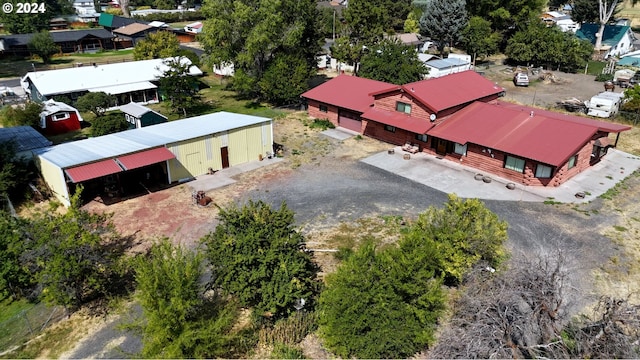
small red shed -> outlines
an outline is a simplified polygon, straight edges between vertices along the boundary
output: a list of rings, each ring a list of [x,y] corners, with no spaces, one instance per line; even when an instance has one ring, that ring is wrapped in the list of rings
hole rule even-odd
[[[57,102],[52,99],[44,102],[42,112],[40,113],[41,127],[47,135],[54,135],[79,130],[81,127],[80,122],[83,120],[78,110],[71,106],[61,102]]]

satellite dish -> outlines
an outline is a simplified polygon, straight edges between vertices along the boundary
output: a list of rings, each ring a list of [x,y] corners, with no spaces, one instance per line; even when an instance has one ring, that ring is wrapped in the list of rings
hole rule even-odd
[[[430,118],[430,122],[431,120],[432,122],[436,120],[436,114],[431,114],[429,118]]]

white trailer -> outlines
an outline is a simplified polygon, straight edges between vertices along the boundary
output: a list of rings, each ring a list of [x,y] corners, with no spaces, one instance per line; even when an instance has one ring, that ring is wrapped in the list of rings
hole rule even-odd
[[[601,92],[590,99],[587,104],[588,110],[587,114],[591,116],[606,118],[610,117],[616,114],[619,110],[621,104],[624,97],[624,93],[608,92]]]

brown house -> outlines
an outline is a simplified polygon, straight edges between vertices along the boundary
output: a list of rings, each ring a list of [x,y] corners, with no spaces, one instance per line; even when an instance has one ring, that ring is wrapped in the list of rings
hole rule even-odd
[[[557,186],[600,160],[618,141],[609,138],[609,134],[617,134],[631,127],[502,102],[498,100],[505,90],[471,70],[442,77],[398,86],[342,75],[303,94],[307,100],[309,115],[316,118],[326,118],[335,124],[392,144],[408,146],[410,150],[426,152],[479,169],[525,185]]]

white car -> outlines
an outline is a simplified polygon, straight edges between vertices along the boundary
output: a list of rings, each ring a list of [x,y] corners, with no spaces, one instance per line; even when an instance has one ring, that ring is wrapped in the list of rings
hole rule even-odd
[[[513,81],[516,86],[528,86],[529,84],[529,79],[527,74],[525,73],[516,73],[514,76]]]

